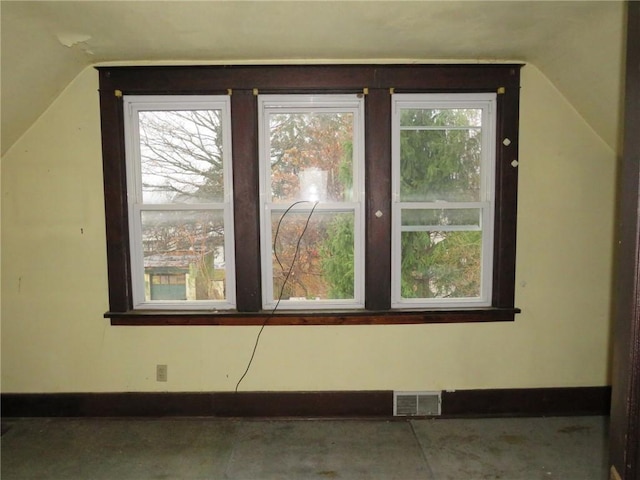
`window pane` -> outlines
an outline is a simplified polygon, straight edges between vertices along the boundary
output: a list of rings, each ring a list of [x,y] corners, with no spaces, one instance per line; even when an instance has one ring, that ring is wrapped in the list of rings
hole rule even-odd
[[[286,203],[299,200],[320,201],[352,201],[353,167],[353,113],[307,113],[285,113],[271,114],[269,118],[270,137],[271,185],[272,203]]]
[[[402,109],[400,123],[401,127],[436,127],[440,126],[459,127],[464,127],[468,126],[481,127],[482,109],[424,109],[418,108],[414,109],[408,108]]]
[[[224,182],[222,156],[222,115],[220,110],[186,110],[182,111],[139,111],[140,146],[143,203],[189,203],[222,202],[224,195]]]
[[[273,263],[273,298],[276,302],[282,290],[282,300],[319,300],[354,299],[354,214],[350,212],[319,212],[315,210],[311,217],[305,232],[305,225],[309,216],[308,212],[289,212],[281,222],[282,212],[272,212],[272,244],[275,250],[272,257]],[[284,289],[283,284],[290,269],[291,271]],[[300,243],[296,256],[296,247],[300,239]]]
[[[145,287],[145,300],[225,300],[226,282],[224,247],[224,224],[222,211],[144,211],[142,215],[142,234],[144,255]]]
[[[433,231],[431,232],[403,232],[401,236],[401,294],[403,298],[471,298],[480,296],[481,278],[481,241],[482,233],[478,231]]]
[[[480,192],[481,138],[479,129],[459,129],[457,130],[404,130],[400,132],[400,189],[401,201],[480,201]]]
[[[480,227],[480,209],[403,209],[401,215],[401,226],[475,226]]]

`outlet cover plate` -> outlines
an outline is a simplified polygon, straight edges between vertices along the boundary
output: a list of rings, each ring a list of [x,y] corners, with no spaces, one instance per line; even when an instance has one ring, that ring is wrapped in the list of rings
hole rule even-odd
[[[156,380],[159,382],[167,382],[168,380],[168,366],[166,365],[162,365],[158,364],[156,367]]]

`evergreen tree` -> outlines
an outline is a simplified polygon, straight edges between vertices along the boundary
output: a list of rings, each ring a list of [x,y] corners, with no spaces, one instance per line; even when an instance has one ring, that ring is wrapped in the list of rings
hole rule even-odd
[[[468,127],[479,122],[477,110],[406,109],[402,113],[401,126],[437,127],[433,129],[403,130],[400,136],[401,148],[400,170],[401,174],[400,194],[402,202],[424,202],[447,201],[471,202],[480,200],[480,142],[479,129]],[[404,298],[472,297],[479,295],[481,259],[481,231],[439,231],[435,227],[433,231],[405,232],[401,234],[401,293]],[[323,246],[323,270],[334,298],[353,298],[353,223],[338,218],[331,225],[329,239]],[[472,225],[477,223],[478,210],[404,210],[405,221],[415,225]],[[340,170],[343,182],[350,182],[350,156],[346,155]]]
[[[345,299],[354,298],[354,281],[355,277],[354,266],[355,257],[354,246],[354,224],[352,216],[342,216],[335,217],[329,226],[327,239],[322,246],[322,269],[328,284],[330,298],[339,299]],[[338,170],[340,181],[350,190],[353,186],[353,142],[345,142],[343,146],[343,157]]]
[[[435,202],[439,201],[472,202],[480,200],[480,129],[470,127],[479,124],[479,110],[435,109],[407,109],[402,112],[401,125],[408,127],[432,127],[428,129],[403,130],[400,135],[401,147],[400,170],[400,197],[403,202]],[[480,288],[481,246],[481,231],[454,231],[438,230],[436,226],[433,230],[417,232],[401,232],[402,261],[401,266],[401,293],[404,298],[437,298],[478,296]],[[402,213],[419,225],[472,225],[477,223],[478,210],[407,210]]]

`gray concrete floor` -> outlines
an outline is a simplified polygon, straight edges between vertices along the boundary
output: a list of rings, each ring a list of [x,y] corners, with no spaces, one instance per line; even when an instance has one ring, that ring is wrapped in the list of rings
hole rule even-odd
[[[454,419],[422,419],[406,421],[360,420],[247,420],[203,418],[133,419],[4,419],[1,443],[1,480],[23,479],[54,480],[240,479],[244,480],[299,479],[327,479],[472,480],[479,479],[528,480],[547,479],[584,480],[607,479],[607,417],[552,417],[548,418]]]

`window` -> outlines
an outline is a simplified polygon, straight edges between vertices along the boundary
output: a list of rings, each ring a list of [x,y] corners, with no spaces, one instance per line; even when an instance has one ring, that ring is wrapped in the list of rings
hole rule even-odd
[[[268,314],[270,324],[372,324],[514,320],[514,303],[519,77],[519,65],[327,65],[321,66],[149,67],[99,67],[102,128],[110,311],[105,314],[115,324],[136,325],[159,324],[239,325],[262,324]]]
[[[128,196],[128,209],[133,309],[191,309],[234,308],[235,294],[231,186],[230,106],[228,97],[128,96],[123,98]]]
[[[262,239],[263,305],[264,309],[283,308],[300,309],[352,308],[363,307],[364,257],[363,201],[363,137],[364,132],[363,99],[350,95],[335,96],[269,95],[259,97],[260,136],[261,195],[264,200],[261,235]]]
[[[392,214],[393,234],[392,307],[490,306],[493,262],[493,236],[495,149],[495,111],[496,93],[486,94],[455,94],[393,95],[393,209]]]

